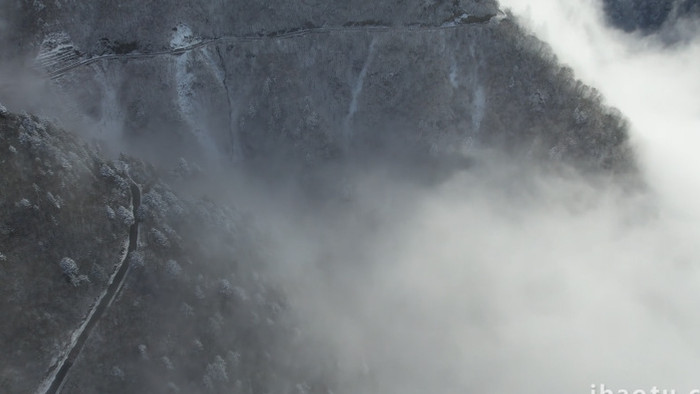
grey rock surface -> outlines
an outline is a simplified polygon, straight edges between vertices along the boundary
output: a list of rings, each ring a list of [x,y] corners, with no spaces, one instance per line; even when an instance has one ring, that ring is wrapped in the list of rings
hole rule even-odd
[[[30,7],[28,3],[14,11],[41,25],[20,25],[33,40],[36,67],[51,76],[57,90],[104,133],[123,134],[136,154],[173,161],[182,156],[235,162],[280,155],[304,167],[342,156],[396,153],[407,156],[468,151],[477,146],[496,146],[540,159],[565,160],[587,168],[625,168],[633,161],[626,147],[626,125],[620,115],[602,106],[599,95],[574,79],[570,70],[561,67],[544,45],[526,35],[490,1],[337,2],[225,3],[196,2],[148,7],[139,2],[102,3],[58,1]]]

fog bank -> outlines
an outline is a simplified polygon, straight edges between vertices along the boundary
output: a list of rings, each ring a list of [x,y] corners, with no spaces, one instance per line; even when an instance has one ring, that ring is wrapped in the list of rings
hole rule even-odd
[[[689,390],[700,385],[694,367],[700,362],[699,345],[693,330],[700,321],[697,313],[700,246],[696,243],[700,212],[697,206],[700,188],[694,176],[700,164],[694,156],[700,112],[695,102],[700,92],[699,39],[668,47],[653,36],[626,34],[604,26],[600,3],[554,1],[528,2],[514,0],[503,2],[584,81],[599,89],[610,104],[620,108],[632,123],[632,135],[648,190],[631,192],[622,187],[620,178],[589,178],[567,170],[548,171],[541,166],[489,152],[476,153],[476,165],[435,188],[396,178],[378,168],[358,172],[346,180],[349,195],[346,204],[276,217],[271,225],[279,246],[272,252],[282,264],[281,278],[309,336],[335,349],[341,392],[414,393],[439,392],[590,392],[592,383],[616,389],[666,389]]]

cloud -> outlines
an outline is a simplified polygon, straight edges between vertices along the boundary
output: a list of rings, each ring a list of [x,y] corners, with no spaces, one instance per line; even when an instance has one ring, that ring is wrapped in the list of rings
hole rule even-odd
[[[700,386],[694,366],[700,362],[699,344],[694,329],[698,324],[700,246],[697,242],[700,213],[699,161],[694,153],[698,145],[700,70],[692,59],[699,59],[700,41],[690,41],[669,47],[656,37],[624,33],[605,26],[599,2],[503,0],[535,35],[548,42],[560,59],[572,67],[579,78],[598,89],[631,120],[633,137],[648,190],[633,192],[622,190],[615,179],[589,179],[570,172],[550,172],[484,151],[474,167],[440,186],[428,188],[397,179],[377,169],[356,173],[345,181],[352,197],[344,204],[295,212],[272,220],[278,244],[271,252],[283,263],[277,273],[301,316],[306,334],[332,349],[339,372],[338,381],[342,392],[417,393],[436,392],[590,392],[592,383],[616,389],[677,389],[679,393]]]
[[[304,317],[309,336],[330,346],[338,358],[343,392],[419,393],[432,392],[588,392],[591,383],[622,387],[664,386],[672,388],[690,387],[698,360],[693,328],[699,322],[692,310],[698,298],[693,295],[698,275],[693,259],[698,251],[691,233],[656,215],[648,196],[631,196],[613,184],[602,187],[579,178],[535,174],[499,159],[457,177],[437,189],[423,189],[378,177],[375,182],[362,177],[356,182],[353,207],[292,217],[286,227],[277,222],[281,242],[278,259],[288,264],[279,273],[293,301],[293,309]]]
[[[693,207],[700,185],[689,176],[700,164],[694,157],[694,149],[700,137],[696,133],[700,124],[700,110],[695,103],[700,95],[700,69],[694,65],[700,57],[700,37],[668,47],[655,35],[643,37],[637,34],[626,34],[605,26],[599,2],[589,0],[575,3],[554,0],[533,4],[518,0],[505,0],[502,5],[512,8],[525,24],[541,38],[549,43],[562,61],[572,66],[580,79],[600,90],[611,105],[618,107],[632,120],[634,138],[643,157],[642,163],[652,185],[671,206],[695,215]]]

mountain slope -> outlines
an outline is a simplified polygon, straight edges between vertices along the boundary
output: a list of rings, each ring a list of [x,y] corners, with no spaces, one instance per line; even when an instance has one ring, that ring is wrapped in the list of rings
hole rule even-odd
[[[166,392],[321,393],[391,385],[391,374],[378,379],[358,351],[358,376],[343,376],[342,358],[307,327],[287,297],[284,279],[270,273],[297,256],[280,255],[275,240],[256,231],[255,219],[282,216],[292,235],[305,234],[319,245],[292,247],[318,271],[307,275],[330,287],[328,297],[359,296],[365,284],[363,274],[375,272],[370,249],[383,241],[391,225],[414,222],[410,211],[425,190],[438,192],[456,174],[504,199],[509,210],[522,202],[512,196],[526,193],[525,206],[539,202],[539,169],[572,170],[588,192],[590,179],[623,183],[639,176],[624,117],[558,62],[546,45],[529,35],[491,1],[427,1],[337,2],[177,1],[144,6],[142,2],[54,1],[3,2],[1,49],[30,59],[21,72],[43,82],[48,104],[35,109],[76,132],[67,132],[37,116],[0,111],[0,281],[0,311],[13,318],[2,323],[0,351],[11,356],[0,361],[0,392]],[[0,99],[12,109],[23,108],[21,79],[5,72],[0,82]],[[225,206],[230,200],[246,202],[253,218]],[[345,272],[357,274],[358,290],[344,276]],[[316,322],[329,330],[337,322]],[[126,151],[113,161],[112,151]]]
[[[60,386],[66,392],[168,392],[178,387],[187,392],[219,391],[231,385],[245,390],[280,390],[288,386],[321,384],[304,376],[299,367],[283,357],[293,326],[284,316],[285,298],[265,283],[263,259],[257,255],[262,248],[252,227],[234,211],[207,201],[190,201],[178,198],[151,168],[129,157],[107,162],[98,153],[62,130],[30,116],[8,114],[0,119],[0,147],[3,151],[0,206],[2,298],[0,310],[12,319],[3,320],[2,357],[0,388],[5,392],[30,392],[42,387],[52,392]],[[134,213],[131,177],[143,192]],[[141,230],[129,237],[129,227],[135,224]],[[102,297],[108,301],[100,310]],[[126,270],[120,275],[116,275],[121,266]]]
[[[36,9],[26,5],[15,11],[43,25],[31,28],[37,68],[48,73],[62,96],[83,119],[96,125],[94,135],[121,135],[132,152],[172,163],[182,156],[203,161],[236,162],[275,157],[303,166],[314,166],[342,156],[398,154],[404,156],[463,153],[478,147],[496,147],[539,159],[568,161],[587,168],[627,168],[633,160],[626,145],[626,124],[619,114],[604,107],[598,94],[575,80],[570,70],[561,67],[548,49],[504,16],[493,2],[431,2],[398,5],[388,1],[370,10],[363,3],[336,5],[307,2],[265,7],[242,2],[217,5],[194,2],[182,7],[150,7],[147,12],[128,2],[114,8],[78,2],[47,4]],[[106,23],[106,15],[114,16],[114,22]]]

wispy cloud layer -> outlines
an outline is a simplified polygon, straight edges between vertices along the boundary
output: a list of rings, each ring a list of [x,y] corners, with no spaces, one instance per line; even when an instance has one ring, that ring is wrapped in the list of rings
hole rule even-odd
[[[426,189],[377,175],[362,174],[348,181],[354,197],[352,206],[289,216],[287,225],[276,222],[284,281],[311,334],[340,353],[341,385],[347,392],[411,393],[446,392],[589,393],[593,384],[626,390],[676,389],[679,393],[700,386],[695,367],[700,361],[700,342],[694,332],[699,323],[700,244],[696,243],[700,225],[700,163],[695,152],[700,141],[700,107],[696,104],[700,93],[700,40],[688,40],[671,47],[654,37],[623,33],[606,26],[598,2],[506,0],[502,3],[539,37],[549,43],[562,62],[572,66],[577,77],[599,89],[610,103],[631,119],[632,137],[649,190],[639,193],[622,192],[614,180],[594,182],[571,174],[545,174],[486,152],[477,169],[455,177],[439,188]]]

